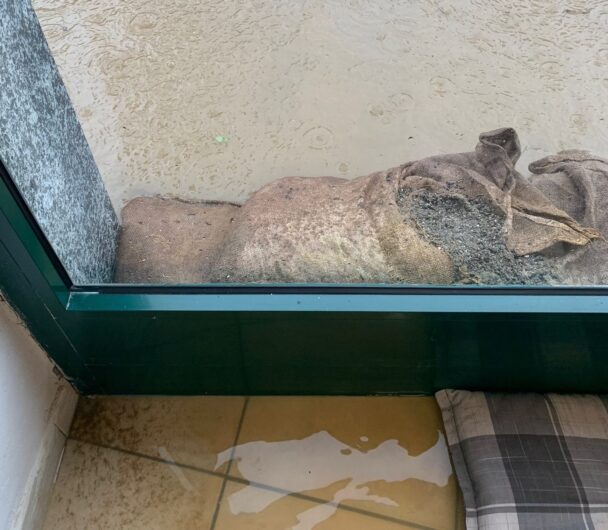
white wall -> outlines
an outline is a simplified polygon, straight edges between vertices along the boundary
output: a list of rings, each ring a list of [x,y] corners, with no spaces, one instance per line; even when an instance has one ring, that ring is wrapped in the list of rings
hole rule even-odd
[[[0,528],[15,530],[40,528],[57,466],[59,462],[78,396],[68,383],[53,372],[53,367],[46,354],[33,339],[24,325],[0,294]]]

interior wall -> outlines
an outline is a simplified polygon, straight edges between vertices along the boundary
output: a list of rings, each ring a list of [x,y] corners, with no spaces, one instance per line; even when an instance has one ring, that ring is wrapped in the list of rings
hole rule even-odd
[[[53,371],[53,366],[45,353],[30,335],[23,323],[0,294],[0,528],[11,530],[34,530],[40,528],[47,502],[77,401],[77,395],[70,385],[59,375]]]

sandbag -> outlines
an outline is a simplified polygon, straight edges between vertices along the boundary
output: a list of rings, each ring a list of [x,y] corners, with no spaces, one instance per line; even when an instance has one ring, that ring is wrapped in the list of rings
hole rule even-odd
[[[608,245],[602,234],[608,233],[608,161],[581,151],[568,151],[530,164],[531,177],[524,177],[514,169],[521,152],[517,133],[510,127],[482,133],[473,152],[434,156],[351,180],[331,177],[289,177],[273,181],[252,194],[243,205],[187,204],[173,200],[132,202],[127,218],[135,220],[121,242],[125,264],[117,266],[122,281],[146,281],[158,277],[165,283],[180,283],[231,282],[435,284],[469,283],[486,284],[608,284]],[[151,208],[164,210],[157,223],[144,221]],[[198,259],[202,263],[189,263],[180,273],[173,264]],[[184,222],[190,230],[173,237]],[[196,223],[207,219],[206,225],[197,230]],[[213,224],[206,218],[221,213]]]
[[[539,190],[557,207],[561,209],[578,222],[595,229],[601,234],[600,238],[585,246],[572,246],[564,243],[547,250],[546,255],[551,258],[558,270],[563,284],[582,284],[595,285],[608,283],[608,243],[606,239],[608,232],[608,160],[593,155],[586,151],[578,150],[570,150],[546,157],[530,164],[529,169],[531,173],[530,183]]]
[[[447,253],[426,240],[415,227],[404,220],[397,205],[398,185],[396,170],[389,170],[351,180],[329,177],[306,178],[300,177],[288,177],[270,183],[256,192],[244,203],[231,231],[226,237],[223,251],[217,262],[213,280],[218,282],[233,281],[243,282],[370,283],[448,284],[453,282],[453,265]]]
[[[520,154],[519,142],[514,129],[505,128],[481,134],[475,151],[427,158],[350,181],[331,177],[308,178],[294,177],[277,180],[263,187],[247,200],[224,243],[224,248],[216,264],[214,281],[263,282],[344,283],[355,282],[425,284],[474,283],[559,283],[559,279],[540,256],[529,262],[516,259],[563,244],[582,246],[599,237],[598,229],[581,224],[554,203],[514,169]],[[480,203],[495,211],[480,209],[483,220],[490,217],[500,225],[499,241],[484,247],[483,234],[457,229],[464,234],[457,241],[434,237],[415,212],[415,202],[421,192],[435,197],[435,208],[449,208],[453,198]],[[486,254],[476,269],[458,257],[460,245],[471,253]],[[447,231],[455,232],[456,226],[447,226]],[[453,212],[443,210],[446,218]]]
[[[512,128],[503,128],[481,134],[474,152],[431,157],[404,165],[400,177],[400,187],[412,189],[429,189],[428,178],[434,182],[433,193],[450,195],[460,193],[470,198],[480,198],[487,201],[503,212],[505,219],[505,239],[507,248],[516,255],[525,255],[542,251],[558,243],[583,246],[600,236],[596,228],[583,226],[552,202],[537,188],[514,169],[521,152],[517,133]]]

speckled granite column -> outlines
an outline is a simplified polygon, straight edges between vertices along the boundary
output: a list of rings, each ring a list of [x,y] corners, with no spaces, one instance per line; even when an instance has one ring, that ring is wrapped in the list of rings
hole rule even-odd
[[[111,282],[116,250],[119,224],[94,160],[35,14],[28,0],[0,0],[0,156],[18,187],[74,282],[78,284]]]

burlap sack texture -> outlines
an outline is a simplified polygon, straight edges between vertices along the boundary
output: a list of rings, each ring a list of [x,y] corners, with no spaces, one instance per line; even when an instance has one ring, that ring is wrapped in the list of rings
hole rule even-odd
[[[237,222],[226,238],[212,281],[265,281],[319,283],[354,282],[385,283],[452,283],[452,264],[449,256],[443,251],[425,240],[415,227],[404,221],[396,202],[400,175],[393,170],[349,180],[328,177],[312,178],[286,178],[270,183],[252,195],[242,208]]]
[[[554,204],[582,225],[593,227],[599,231],[602,236],[591,244],[578,247],[559,244],[545,253],[560,267],[562,283],[597,285],[608,284],[608,243],[605,237],[608,233],[608,160],[595,156],[585,151],[575,150],[561,152],[534,162],[529,167],[531,174],[530,183],[541,191]]]
[[[478,197],[488,201],[505,214],[505,244],[515,255],[524,255],[545,250],[560,242],[582,247],[601,234],[595,228],[583,226],[557,206],[536,187],[515,170],[515,165],[521,154],[517,133],[509,127],[481,134],[475,152],[432,157],[403,165],[400,177],[402,187],[417,188],[431,187],[436,193],[452,194],[455,190],[469,197]]]
[[[431,192],[439,197],[459,196],[486,202],[502,216],[505,247],[517,257],[540,252],[559,267],[564,263],[568,283],[588,283],[589,278],[608,278],[605,273],[586,276],[586,267],[595,267],[608,248],[600,236],[608,220],[596,210],[606,211],[594,194],[608,174],[606,161],[577,152],[577,157],[562,159],[563,154],[532,164],[533,179],[526,179],[513,168],[520,154],[519,142],[514,129],[506,128],[481,134],[475,152],[435,156],[352,180],[329,177],[287,177],[270,183],[254,193],[242,206],[202,203],[198,205],[203,215],[213,213],[221,226],[221,237],[209,234],[208,226],[202,227],[206,235],[198,234],[193,212],[189,211],[191,231],[180,235],[179,226],[171,225],[183,203],[190,210],[198,206],[169,199],[135,199],[123,211],[123,229],[116,278],[120,282],[200,283],[209,282],[370,283],[423,284],[450,284],[459,279],[450,254],[421,229],[414,216],[410,216],[403,198]],[[175,282],[171,277],[171,270],[179,268],[179,262],[187,264],[188,274],[175,270]],[[201,260],[201,252],[205,257],[205,267],[192,266],[191,260]],[[197,252],[189,250],[188,239],[195,237]],[[160,224],[172,226],[159,240]],[[137,269],[145,262],[145,280]],[[162,278],[155,278],[155,269],[163,271]]]
[[[240,206],[231,203],[195,202],[156,197],[139,197],[130,201],[121,211],[122,225],[114,278],[115,283],[168,284],[195,284],[209,281],[219,252],[240,211]]]

